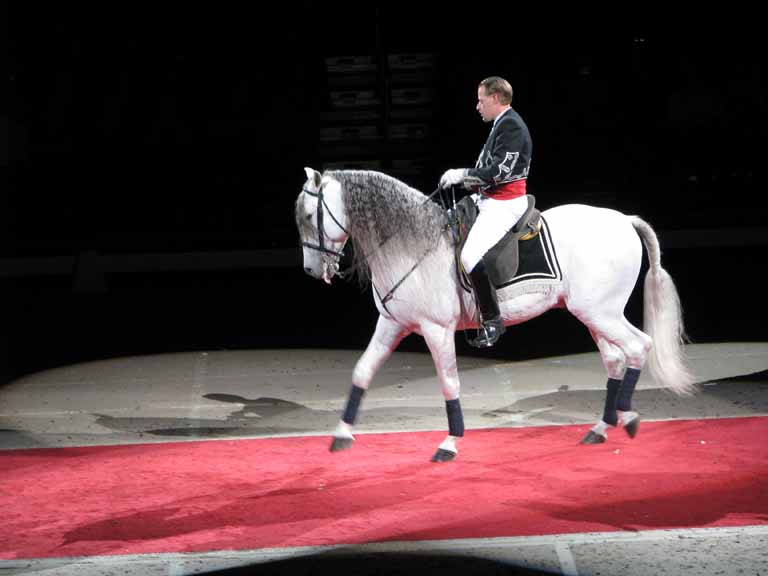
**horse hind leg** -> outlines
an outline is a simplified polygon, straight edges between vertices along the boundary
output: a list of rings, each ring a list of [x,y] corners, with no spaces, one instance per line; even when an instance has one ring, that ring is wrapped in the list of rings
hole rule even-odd
[[[637,435],[640,421],[639,414],[632,409],[632,397],[643,366],[651,348],[651,339],[623,317],[620,323],[612,322],[601,325],[602,330],[590,329],[598,346],[608,377],[603,417],[587,434],[582,441],[583,444],[603,443],[607,438],[607,428],[621,424],[628,435],[633,438]]]
[[[602,418],[597,424],[590,429],[581,441],[581,444],[595,444],[604,443],[607,439],[607,431],[610,427],[614,427],[618,424],[619,418],[617,411],[617,400],[621,386],[625,363],[625,358],[620,348],[616,346],[594,331],[590,330],[591,334],[597,345],[604,366],[608,375],[606,386],[606,393],[604,401],[604,410]]]
[[[620,387],[620,391],[617,400],[617,408],[620,420],[627,434],[632,438],[636,436],[639,428],[640,418],[638,413],[633,410],[632,401],[633,395],[643,367],[649,355],[652,345],[652,341],[650,337],[630,323],[627,319],[623,318],[624,325],[637,339],[632,350],[633,354],[627,361],[627,367]]]

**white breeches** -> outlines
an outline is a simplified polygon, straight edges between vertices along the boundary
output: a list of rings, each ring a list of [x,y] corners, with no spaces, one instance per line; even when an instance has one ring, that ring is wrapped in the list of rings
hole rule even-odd
[[[510,200],[499,200],[479,194],[473,194],[473,198],[479,210],[476,221],[469,234],[461,254],[461,259],[465,272],[471,272],[483,256],[489,250],[517,223],[528,207],[528,201],[526,195]]]

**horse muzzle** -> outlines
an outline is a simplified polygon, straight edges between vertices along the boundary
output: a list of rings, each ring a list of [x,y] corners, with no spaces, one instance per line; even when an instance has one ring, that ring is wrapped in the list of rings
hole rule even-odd
[[[325,262],[324,268],[324,272],[322,278],[326,283],[330,285],[333,277],[338,276],[339,269],[339,265],[338,261],[330,260]]]
[[[305,273],[316,279],[325,281],[327,284],[331,284],[333,277],[338,275],[339,265],[334,262],[330,261],[322,263],[322,269],[318,270],[309,266],[305,266],[304,269]]]

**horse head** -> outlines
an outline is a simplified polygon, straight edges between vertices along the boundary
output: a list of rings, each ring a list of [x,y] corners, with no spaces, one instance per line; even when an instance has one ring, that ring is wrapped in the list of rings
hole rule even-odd
[[[303,250],[303,260],[305,272],[315,278],[321,279],[330,284],[332,278],[339,272],[339,261],[343,254],[342,250],[349,236],[346,211],[343,202],[341,184],[336,180],[328,176],[324,177],[317,171],[305,166],[307,178],[296,202],[296,221]]]

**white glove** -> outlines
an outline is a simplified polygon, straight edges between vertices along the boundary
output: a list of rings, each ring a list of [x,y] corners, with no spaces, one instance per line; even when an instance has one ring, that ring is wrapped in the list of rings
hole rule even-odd
[[[450,169],[445,171],[441,178],[440,177],[439,186],[441,188],[446,188],[457,185],[462,183],[467,173],[467,169]]]

